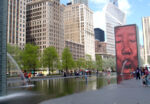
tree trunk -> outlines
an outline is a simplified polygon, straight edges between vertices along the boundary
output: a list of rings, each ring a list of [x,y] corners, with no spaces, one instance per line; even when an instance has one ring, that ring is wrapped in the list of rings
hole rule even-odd
[[[52,76],[53,74],[53,64],[52,66]]]
[[[49,72],[49,76],[51,74],[50,71],[50,67],[48,68]]]
[[[66,77],[68,73],[68,65],[66,68]]]

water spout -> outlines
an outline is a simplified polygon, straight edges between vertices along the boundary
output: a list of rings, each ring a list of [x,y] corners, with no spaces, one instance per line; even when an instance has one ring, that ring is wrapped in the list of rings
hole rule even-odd
[[[124,78],[123,77],[123,73],[125,65],[127,62],[127,60],[125,60],[122,67],[121,74],[120,74],[122,77],[122,81]]]
[[[16,67],[20,75],[21,79],[23,79],[24,83],[26,84],[24,85],[28,85],[28,83],[24,75],[19,66],[12,56],[7,52],[7,55],[8,57],[13,63]]]

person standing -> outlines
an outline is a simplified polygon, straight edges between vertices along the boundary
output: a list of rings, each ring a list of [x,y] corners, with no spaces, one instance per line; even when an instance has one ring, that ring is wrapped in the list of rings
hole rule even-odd
[[[138,80],[139,79],[140,81],[140,70],[137,66],[136,73],[136,80]]]

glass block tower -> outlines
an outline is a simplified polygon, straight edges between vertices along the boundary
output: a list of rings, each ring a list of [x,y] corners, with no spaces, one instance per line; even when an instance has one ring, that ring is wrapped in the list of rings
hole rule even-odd
[[[6,19],[7,15],[7,7],[8,3],[7,2],[9,1],[5,0],[0,0],[0,15],[1,13],[0,18],[0,96],[5,95],[6,93],[6,60],[7,58],[6,53],[7,55],[6,50],[6,46],[7,40],[6,42],[7,32],[7,17]]]

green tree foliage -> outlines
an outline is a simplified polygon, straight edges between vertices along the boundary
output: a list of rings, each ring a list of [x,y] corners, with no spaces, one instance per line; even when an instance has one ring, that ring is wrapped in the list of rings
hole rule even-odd
[[[86,55],[86,68],[88,69],[92,69],[93,67],[93,62],[91,56],[92,55]]]
[[[21,66],[21,51],[23,50],[19,49],[19,47],[15,45],[7,44],[7,52],[12,56],[19,66]],[[12,69],[16,69],[16,67],[14,63],[13,64],[9,58],[8,56],[7,59],[7,71],[9,74],[10,76],[10,70]]]
[[[58,67],[59,65],[58,66],[59,63],[58,54],[55,48],[56,47],[51,46],[51,47],[46,48],[44,51],[42,59],[43,61],[43,65],[44,67],[48,67],[49,71],[49,75],[50,74],[50,70],[51,70],[53,74],[54,69]]]
[[[79,58],[76,62],[77,68],[82,69],[80,68],[85,68],[86,66],[86,60],[83,58]]]
[[[65,69],[67,73],[68,70],[73,68],[75,64],[74,59],[73,61],[72,55],[69,49],[70,48],[64,48],[64,50],[62,54],[62,65],[63,69]]]
[[[34,70],[38,67],[39,63],[39,58],[38,60],[39,56],[39,47],[37,46],[35,46],[31,44],[26,44],[25,48],[21,54],[21,59],[22,63],[21,61],[23,68],[23,69],[30,70],[34,69],[32,70]]]
[[[150,56],[148,56],[148,62],[150,65]]]
[[[115,71],[116,69],[116,59],[114,58],[110,58],[106,59],[103,59],[103,65],[102,65],[104,70],[108,69],[109,68],[110,68]]]
[[[102,57],[100,55],[96,55],[96,66],[97,70],[102,71],[102,62],[103,64]]]
[[[21,54],[22,50],[20,49],[19,48],[19,47],[15,45],[7,44],[7,51],[15,60],[18,64],[19,66],[20,64],[20,59],[21,61],[20,57],[21,59]]]

